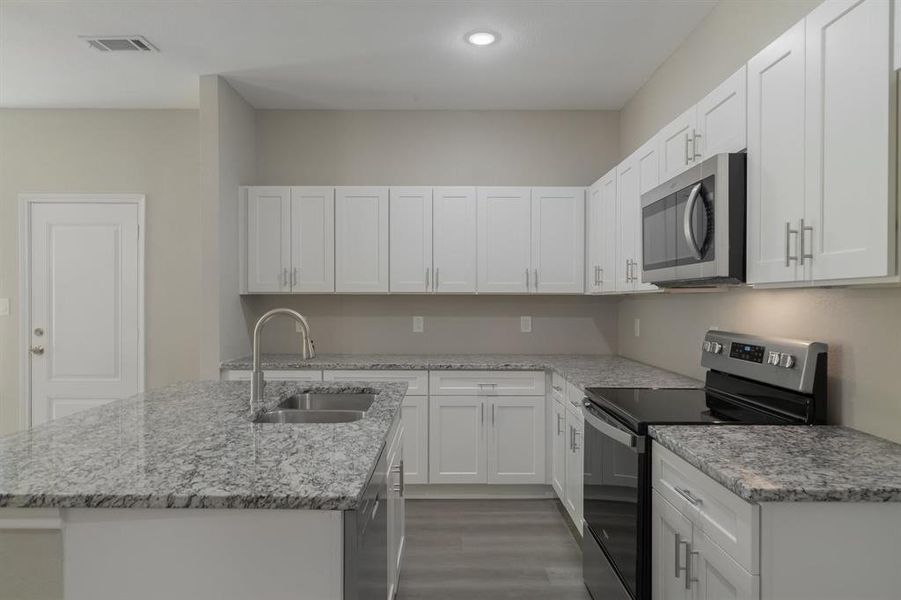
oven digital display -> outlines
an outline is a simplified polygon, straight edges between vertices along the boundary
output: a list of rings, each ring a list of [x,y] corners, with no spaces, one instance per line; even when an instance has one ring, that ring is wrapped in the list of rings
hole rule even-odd
[[[761,346],[732,342],[730,352],[730,357],[751,362],[763,363],[764,357],[765,347]]]

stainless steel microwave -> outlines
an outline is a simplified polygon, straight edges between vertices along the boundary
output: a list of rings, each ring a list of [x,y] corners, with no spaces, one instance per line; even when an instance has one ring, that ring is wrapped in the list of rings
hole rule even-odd
[[[746,153],[715,155],[642,195],[641,206],[642,280],[663,287],[694,287],[741,283],[745,281],[746,215]]]

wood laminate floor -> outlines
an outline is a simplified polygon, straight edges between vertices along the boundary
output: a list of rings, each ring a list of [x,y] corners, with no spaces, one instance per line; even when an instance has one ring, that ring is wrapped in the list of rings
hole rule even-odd
[[[485,600],[506,599],[529,600],[591,600],[581,580],[581,550],[554,500],[407,500],[406,505],[406,545],[398,591],[397,600]]]

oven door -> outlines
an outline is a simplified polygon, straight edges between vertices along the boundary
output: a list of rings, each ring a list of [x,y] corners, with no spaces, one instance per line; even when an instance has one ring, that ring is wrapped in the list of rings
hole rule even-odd
[[[637,435],[585,399],[583,412],[585,420],[584,445],[584,519],[588,529],[584,543],[598,545],[600,552],[583,552],[583,572],[586,585],[596,599],[606,598],[611,589],[622,586],[633,600],[649,597],[650,540],[649,531],[649,517],[646,513],[649,499],[649,478],[645,436]],[[595,564],[602,557],[609,564]]]

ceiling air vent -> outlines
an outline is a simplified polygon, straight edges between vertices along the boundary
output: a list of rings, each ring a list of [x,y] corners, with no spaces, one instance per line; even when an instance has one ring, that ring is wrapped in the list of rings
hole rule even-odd
[[[138,35],[131,35],[127,36],[79,36],[96,49],[105,52],[159,52],[159,49],[142,36]]]

